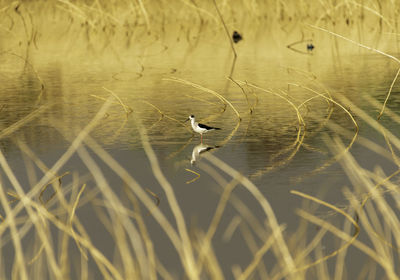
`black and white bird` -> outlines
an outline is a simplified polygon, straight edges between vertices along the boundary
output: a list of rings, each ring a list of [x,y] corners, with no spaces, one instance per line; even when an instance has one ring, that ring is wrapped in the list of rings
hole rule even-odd
[[[242,35],[238,32],[236,31],[234,31],[232,35],[233,42],[236,43],[237,43],[243,39]]]
[[[192,157],[190,161],[191,165],[195,165],[196,161],[200,158],[200,155],[213,149],[219,148],[219,146],[212,146],[206,145],[202,143],[194,147],[192,153]]]
[[[209,126],[204,124],[199,123],[195,121],[195,117],[194,115],[190,115],[186,121],[190,120],[191,121],[191,125],[193,130],[201,135],[201,144],[202,142],[202,137],[203,133],[207,133],[208,131],[215,130],[220,130],[220,128],[212,127]]]

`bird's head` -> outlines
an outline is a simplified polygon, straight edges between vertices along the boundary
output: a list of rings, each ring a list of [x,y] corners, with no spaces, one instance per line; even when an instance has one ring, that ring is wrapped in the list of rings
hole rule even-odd
[[[186,120],[186,121],[190,120],[194,120],[195,118],[195,116],[194,115],[190,115]]]

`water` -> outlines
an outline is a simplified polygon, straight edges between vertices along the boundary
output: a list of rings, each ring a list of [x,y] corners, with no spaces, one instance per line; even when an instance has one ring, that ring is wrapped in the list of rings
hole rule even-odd
[[[354,133],[354,125],[348,115],[338,106],[331,106],[322,98],[315,98],[300,110],[306,124],[306,132],[299,126],[296,111],[284,97],[297,106],[315,94],[291,83],[312,88],[323,94],[327,88],[334,98],[341,95],[375,118],[379,109],[371,105],[365,97],[383,101],[396,71],[396,65],[384,57],[366,53],[341,56],[339,60],[316,47],[315,55],[302,55],[286,49],[277,50],[277,55],[266,55],[261,43],[254,47],[244,40],[237,45],[238,57],[233,74],[235,81],[245,81],[271,91],[267,93],[250,86],[243,86],[246,94],[233,82],[227,79],[232,69],[232,56],[225,40],[212,38],[194,46],[182,41],[155,41],[146,47],[138,46],[131,52],[116,53],[107,48],[100,53],[88,52],[87,56],[79,52],[46,55],[48,48],[31,49],[29,66],[21,58],[11,54],[3,54],[0,78],[1,129],[7,128],[42,106],[49,106],[15,132],[1,139],[2,152],[26,190],[42,173],[35,166],[36,175],[27,174],[27,159],[19,151],[18,141],[23,141],[49,167],[59,158],[82,128],[94,117],[112,91],[126,107],[116,101],[89,135],[104,148],[144,187],[159,197],[161,211],[173,220],[165,194],[155,179],[147,157],[143,150],[136,121],[140,120],[146,130],[163,172],[172,186],[188,225],[193,229],[207,230],[223,189],[207,171],[210,164],[201,154],[193,165],[193,151],[200,142],[199,135],[193,135],[185,120],[191,113],[206,124],[223,128],[204,135],[205,143],[214,149],[208,151],[251,179],[270,203],[280,223],[286,225],[285,235],[295,232],[299,225],[299,218],[294,211],[304,206],[304,200],[290,193],[290,190],[299,190],[339,206],[349,205],[341,189],[351,183],[339,163],[333,162],[320,171],[314,171],[328,162],[335,154],[326,140],[339,135],[345,144],[350,143],[351,137],[344,137],[330,125],[335,124]],[[225,231],[239,211],[229,203],[214,238],[215,252],[226,275],[231,275],[231,266],[248,264],[252,257],[238,228],[229,241],[223,241]],[[94,243],[109,257],[114,249],[110,235],[97,217],[101,203],[101,197],[93,180],[87,178],[88,188],[98,200],[88,200],[77,210]],[[147,223],[159,260],[178,277],[182,277],[182,270],[172,247],[156,222],[149,216]],[[349,151],[361,165],[371,171],[379,165],[387,175],[396,170],[396,165],[390,160],[376,154],[356,140]],[[127,203],[122,182],[96,155],[92,153],[108,181],[123,202]],[[237,186],[233,192],[257,218],[264,215],[253,197],[243,187]],[[365,138],[384,146],[384,138],[361,119],[357,118],[360,129],[358,139]],[[80,158],[75,154],[59,173],[68,172],[84,176],[89,171]],[[210,93],[187,84],[176,82],[176,78],[191,82],[219,93],[230,102],[241,115],[240,121],[231,107]],[[339,224],[344,220],[325,208],[319,206],[317,214]],[[388,108],[398,110],[399,98],[396,94],[399,89],[395,84]],[[380,122],[398,136],[396,125],[387,116]],[[275,262],[272,254],[266,254],[265,261],[269,270]],[[365,259],[353,260],[353,266],[361,267]],[[72,175],[67,175],[64,182],[72,182]],[[327,241],[326,254],[332,249]],[[5,182],[5,188],[11,188],[10,182]],[[46,88],[42,92],[40,79]],[[357,275],[357,269],[348,273]],[[231,177],[222,175],[228,182]]]

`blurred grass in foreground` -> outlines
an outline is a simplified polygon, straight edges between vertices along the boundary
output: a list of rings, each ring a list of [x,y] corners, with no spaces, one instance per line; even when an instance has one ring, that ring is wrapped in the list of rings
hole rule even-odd
[[[347,269],[351,269],[351,259],[345,258],[349,248],[355,247],[371,261],[360,268],[360,275],[374,277],[376,270],[381,271],[389,279],[397,279],[399,271],[396,262],[400,240],[398,234],[400,227],[398,203],[399,188],[392,180],[400,173],[400,169],[389,175],[384,174],[380,168],[373,172],[361,168],[339,138],[326,138],[327,143],[339,160],[353,185],[341,189],[348,201],[347,207],[338,207],[296,190],[291,192],[310,205],[296,211],[302,221],[296,233],[286,233],[284,225],[280,225],[268,201],[253,183],[231,167],[213,155],[207,155],[198,166],[217,181],[222,190],[221,197],[207,229],[190,228],[185,220],[173,188],[163,174],[146,132],[138,117],[134,117],[142,143],[154,175],[164,192],[171,213],[162,213],[156,204],[158,196],[142,186],[88,134],[97,126],[115,98],[111,96],[96,115],[74,138],[65,137],[70,140],[70,146],[52,167],[47,167],[24,142],[17,141],[21,151],[26,155],[26,170],[33,180],[33,165],[41,169],[44,175],[32,182],[32,188],[26,193],[1,152],[0,164],[6,177],[2,179],[10,182],[12,189],[0,188],[0,199],[3,211],[0,233],[3,247],[12,242],[15,252],[12,274],[12,279],[45,279],[68,279],[93,277],[94,269],[106,279],[175,279],[174,271],[169,271],[158,258],[146,225],[147,220],[154,218],[175,250],[187,279],[225,279],[229,277],[223,273],[213,248],[213,238],[227,204],[231,203],[238,212],[225,234],[227,239],[238,228],[254,257],[247,265],[236,265],[231,270],[236,279],[308,279],[312,278],[325,279],[343,279]],[[92,242],[93,236],[89,236],[82,220],[79,208],[90,202],[99,208],[98,217],[104,226],[102,230],[111,232],[112,240],[106,241],[115,245],[114,258],[106,257]],[[400,141],[375,120],[342,97],[341,102],[351,107],[354,114],[384,135],[391,152],[393,162],[399,162],[394,149],[400,149]],[[73,174],[74,178],[70,184],[61,184],[67,174],[59,174],[60,169],[74,154],[78,155],[89,171],[87,175]],[[255,199],[265,214],[254,216],[233,192],[238,187],[245,188]],[[313,213],[313,204],[331,210],[343,219],[343,226],[333,224]],[[108,166],[123,182],[122,186],[110,186],[99,166],[100,161]],[[267,270],[263,259],[266,254],[273,254],[276,264]],[[335,241],[336,247],[331,251],[321,250],[327,239]],[[400,118],[389,109],[387,113],[396,123]],[[26,251],[26,235],[34,235]],[[368,238],[369,242],[362,242],[357,238],[360,233]],[[96,183],[91,189],[86,186],[87,179]],[[368,100],[374,106],[380,106],[372,99]],[[125,193],[124,199],[118,193],[118,189]],[[313,229],[316,224],[318,230]]]

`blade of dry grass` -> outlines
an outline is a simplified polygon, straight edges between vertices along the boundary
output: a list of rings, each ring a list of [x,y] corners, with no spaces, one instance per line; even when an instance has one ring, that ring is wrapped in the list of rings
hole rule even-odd
[[[15,250],[15,269],[13,269],[13,279],[19,278],[23,280],[27,280],[28,278],[27,270],[23,251],[21,241],[16,225],[15,216],[12,212],[4,191],[2,183],[0,186],[0,200],[5,212],[6,220],[2,220],[1,226],[7,220],[9,224],[8,227],[10,228],[12,239]]]
[[[88,134],[97,124],[104,115],[111,103],[111,99],[109,99],[101,108],[92,120],[88,124],[78,135],[71,144],[67,150],[57,161],[53,166],[42,178],[25,196],[26,198],[20,200],[20,201],[12,210],[16,216],[23,208],[23,203],[27,201],[25,200],[33,197],[41,190],[43,185],[47,184],[49,180],[53,179],[53,174],[56,174],[60,169],[70,158],[75,152],[84,139]],[[0,235],[4,232],[4,228],[0,226]],[[7,226],[7,222],[5,220],[4,226]]]
[[[308,220],[310,222],[326,229],[333,234],[347,242],[353,239],[353,236],[347,233],[342,231],[331,224],[322,219],[316,217],[300,209],[297,210],[297,214],[304,219]],[[394,271],[392,267],[388,266],[385,259],[384,259],[373,250],[360,241],[354,240],[352,243],[352,245],[360,250],[374,260],[384,268],[387,274],[390,279],[399,279]]]
[[[167,200],[172,211],[176,222],[181,239],[182,245],[182,250],[185,258],[183,259],[186,272],[189,277],[194,280],[199,279],[199,274],[196,267],[194,258],[193,251],[183,214],[180,208],[172,187],[165,177],[162,171],[160,166],[156,155],[149,142],[147,134],[139,119],[135,119],[137,124],[142,144],[151,165],[152,170],[155,177],[164,190],[167,197]]]
[[[282,234],[281,230],[275,215],[269,203],[259,190],[251,181],[244,177],[237,171],[218,158],[209,154],[204,156],[215,166],[231,176],[233,178],[237,178],[240,182],[254,197],[258,202],[266,215],[269,224],[273,233],[274,238],[276,241],[276,245],[279,250],[280,255],[278,259],[280,260],[282,268],[287,271],[289,279],[296,279],[297,275],[295,274],[296,266],[287,246]]]
[[[352,223],[355,228],[355,231],[351,239],[339,248],[333,252],[319,259],[318,259],[312,263],[302,267],[298,268],[298,270],[306,270],[313,266],[326,261],[331,258],[337,255],[342,251],[351,245],[357,238],[359,234],[360,230],[360,228],[357,222],[348,214],[341,209],[331,204],[314,197],[298,191],[293,190],[289,192],[296,195],[297,195],[312,201],[329,208],[342,215],[349,221]]]
[[[22,187],[14,173],[10,167],[4,155],[0,149],[0,165],[11,183],[20,199],[19,201],[23,204],[24,208],[27,212],[30,219],[33,223],[42,242],[49,262],[49,267],[54,274],[53,276],[57,279],[62,279],[62,274],[59,266],[55,261],[56,259],[52,247],[51,240],[48,234],[46,225],[41,216],[42,213],[38,212],[34,212],[31,206],[31,199],[25,195],[25,193]],[[0,223],[0,228],[4,228],[6,224],[7,218],[1,225]],[[18,236],[17,232],[13,233]]]
[[[184,84],[189,85],[196,88],[206,92],[210,93],[215,96],[223,102],[223,103],[228,104],[235,113],[240,123],[241,120],[241,117],[239,113],[236,109],[231,102],[230,102],[224,97],[220,94],[210,89],[206,88],[202,86],[183,79],[172,77],[170,78],[164,78],[163,80],[178,82]]]

